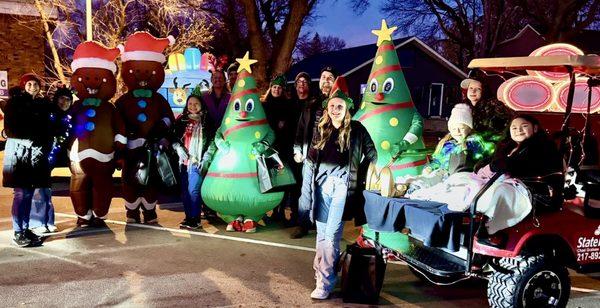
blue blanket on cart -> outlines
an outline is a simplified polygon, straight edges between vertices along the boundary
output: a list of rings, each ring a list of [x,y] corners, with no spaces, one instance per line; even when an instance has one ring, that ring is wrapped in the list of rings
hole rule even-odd
[[[384,232],[396,232],[401,231],[404,227],[410,229],[411,236],[421,241],[426,245],[432,247],[439,247],[446,248],[452,251],[457,251],[460,247],[460,234],[463,218],[468,217],[468,213],[464,212],[458,212],[449,210],[447,204],[433,201],[414,200],[403,198],[388,198],[371,191],[364,191],[365,201],[365,205],[364,209],[366,216],[369,228],[375,231]]]

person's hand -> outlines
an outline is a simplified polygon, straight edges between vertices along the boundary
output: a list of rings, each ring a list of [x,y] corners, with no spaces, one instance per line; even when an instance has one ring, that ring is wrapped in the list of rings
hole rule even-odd
[[[260,142],[258,142],[253,144],[253,151],[257,154],[259,155],[265,153],[267,149],[267,147],[264,143]]]
[[[229,142],[219,138],[215,138],[215,143],[219,151],[223,151],[226,155],[229,152],[230,148],[230,144]]]
[[[284,169],[284,165],[283,164],[279,164],[278,166],[278,170],[281,171]]]
[[[403,140],[398,143],[393,144],[391,148],[391,152],[393,155],[397,155],[407,150],[410,145],[410,144],[407,140]]]
[[[294,161],[297,163],[302,163],[304,160],[304,156],[300,153],[295,153],[294,156]]]

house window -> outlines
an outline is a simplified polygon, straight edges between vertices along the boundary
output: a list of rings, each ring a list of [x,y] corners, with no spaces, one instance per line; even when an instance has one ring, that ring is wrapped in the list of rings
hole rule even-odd
[[[428,112],[427,113],[428,117],[441,117],[442,113],[442,105],[444,94],[444,83],[432,83],[429,87]]]

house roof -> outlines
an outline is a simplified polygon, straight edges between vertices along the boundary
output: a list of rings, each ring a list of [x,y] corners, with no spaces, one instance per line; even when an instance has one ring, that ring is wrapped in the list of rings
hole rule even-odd
[[[346,76],[363,67],[363,66],[371,64],[377,51],[377,44],[370,44],[318,54],[302,60],[291,67],[287,75],[288,80],[292,80],[298,73],[303,71],[308,73],[313,81],[318,80],[322,67],[327,66],[332,66],[337,70],[339,74]],[[434,59],[462,78],[466,77],[465,73],[447,60],[434,50],[416,37],[412,36],[394,40],[394,45],[396,49],[411,43],[416,45],[420,49]]]
[[[0,14],[5,14],[23,16],[40,16],[39,12],[35,6],[33,0],[0,0]],[[45,11],[46,16],[52,19],[56,19],[58,17],[57,10],[51,6],[43,3],[41,4]]]

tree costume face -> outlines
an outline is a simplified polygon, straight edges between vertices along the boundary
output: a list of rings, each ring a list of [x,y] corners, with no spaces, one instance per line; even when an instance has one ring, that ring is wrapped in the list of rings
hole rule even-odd
[[[386,23],[382,20],[382,29],[373,31],[378,37],[378,48],[361,105],[353,119],[361,122],[368,131],[376,146],[378,156],[377,167],[387,166],[394,157],[400,150],[401,154],[390,167],[394,177],[409,174],[420,174],[423,166],[427,163],[422,138],[422,131],[423,123],[421,117],[415,108],[408,89],[391,36],[396,27],[388,28]]]
[[[380,168],[389,165],[394,178],[404,175],[416,175],[421,174],[423,167],[427,162],[422,135],[423,122],[412,101],[392,39],[392,34],[396,27],[389,28],[383,19],[381,29],[372,31],[378,38],[377,44],[378,48],[361,105],[353,119],[360,121],[369,133],[376,147],[378,158],[376,166]],[[408,249],[408,240],[406,236],[400,233],[381,232],[380,237],[380,242],[387,247],[402,251]],[[374,238],[374,232],[364,225],[363,230],[364,235]],[[395,161],[391,164],[392,158],[398,155]]]
[[[219,213],[225,221],[229,222],[239,216],[243,216],[254,221],[258,221],[267,212],[280,203],[283,197],[283,192],[269,193],[262,194],[259,189],[256,158],[257,152],[256,145],[262,141],[271,144],[273,140],[273,132],[268,124],[264,110],[259,98],[255,80],[251,73],[248,62],[247,55],[242,59],[237,59],[240,64],[240,73],[237,79],[222,123],[217,134],[221,134],[224,141],[229,144],[229,151],[219,149],[215,155],[202,186],[202,198],[209,207]]]

